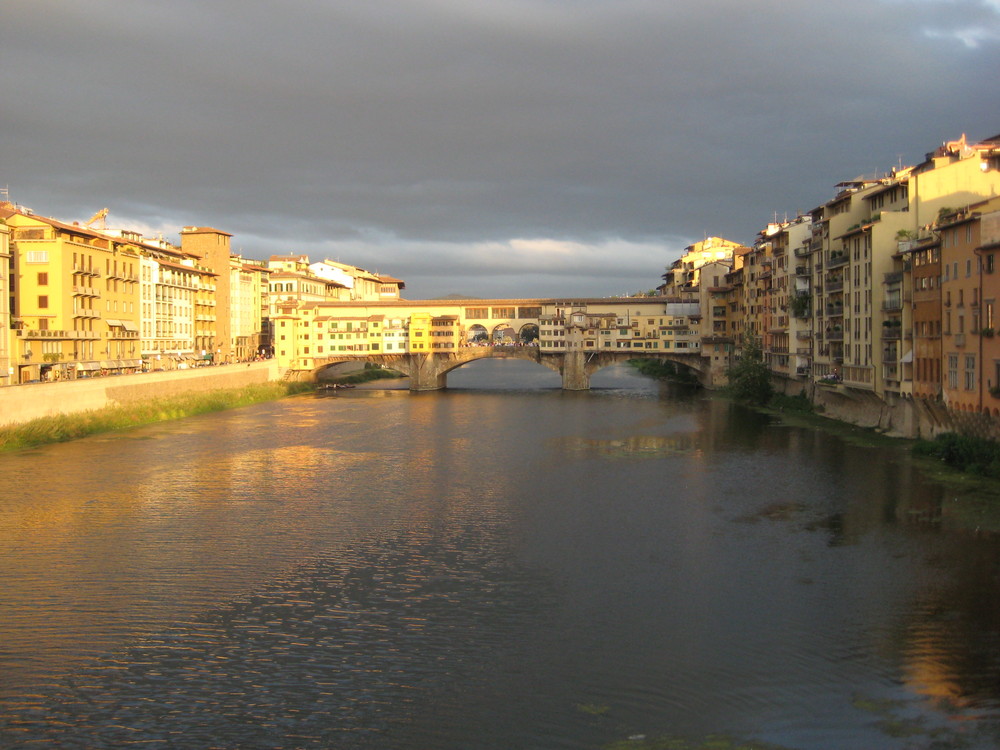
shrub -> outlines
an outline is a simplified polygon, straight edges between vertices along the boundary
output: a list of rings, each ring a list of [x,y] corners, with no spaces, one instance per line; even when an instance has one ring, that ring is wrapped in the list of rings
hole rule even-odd
[[[1000,478],[1000,444],[994,441],[952,433],[943,433],[931,441],[923,440],[916,443],[913,448],[914,455],[936,458],[955,469],[984,477]]]
[[[746,336],[743,342],[741,357],[727,372],[729,382],[727,392],[738,401],[755,406],[764,406],[770,401],[774,391],[771,381],[771,375],[764,358],[759,341],[751,336]]]

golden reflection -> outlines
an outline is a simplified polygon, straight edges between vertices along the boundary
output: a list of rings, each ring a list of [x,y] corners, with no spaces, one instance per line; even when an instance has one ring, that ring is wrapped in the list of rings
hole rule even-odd
[[[698,457],[704,454],[695,436],[684,434],[672,436],[634,436],[622,439],[596,439],[576,437],[559,438],[553,441],[568,453],[585,454],[597,453],[610,458],[655,458],[680,455]]]
[[[903,682],[909,690],[930,700],[938,710],[948,711],[967,707],[971,705],[968,695],[950,666],[955,646],[955,634],[943,623],[924,622],[909,636],[913,642],[906,655],[903,667]]]

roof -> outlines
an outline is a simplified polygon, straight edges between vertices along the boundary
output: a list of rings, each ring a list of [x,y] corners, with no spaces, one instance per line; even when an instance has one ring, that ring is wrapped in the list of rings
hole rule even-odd
[[[160,259],[159,258],[158,263],[161,267],[165,267],[183,271],[188,273],[197,274],[202,273],[198,268],[168,261]]]
[[[180,234],[220,234],[229,237],[234,236],[230,233],[210,227],[205,227],[190,226],[182,228]]]

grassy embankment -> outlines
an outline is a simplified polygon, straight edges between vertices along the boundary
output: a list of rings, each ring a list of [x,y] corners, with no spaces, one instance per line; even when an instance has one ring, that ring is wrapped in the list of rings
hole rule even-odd
[[[23,424],[0,427],[0,451],[18,450],[56,442],[62,442],[100,433],[117,431],[200,414],[225,410],[276,399],[314,389],[312,384],[273,382],[237,388],[188,393],[168,398],[156,399],[73,414],[39,418]]]

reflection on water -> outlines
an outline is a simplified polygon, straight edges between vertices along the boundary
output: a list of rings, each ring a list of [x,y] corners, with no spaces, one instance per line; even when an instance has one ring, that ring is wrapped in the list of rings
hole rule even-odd
[[[0,746],[107,747],[567,748],[598,747],[634,736],[700,739],[716,732],[798,748],[995,747],[1000,691],[1000,561],[997,540],[957,524],[955,495],[916,473],[904,448],[866,447],[632,376],[620,367],[597,375],[591,393],[562,393],[542,367],[502,360],[461,368],[450,375],[448,392],[426,394],[358,389],[332,397],[306,397],[0,457],[5,486],[0,508]]]

